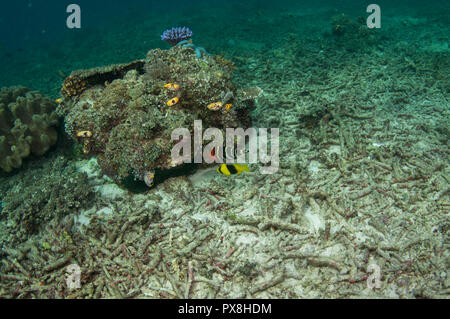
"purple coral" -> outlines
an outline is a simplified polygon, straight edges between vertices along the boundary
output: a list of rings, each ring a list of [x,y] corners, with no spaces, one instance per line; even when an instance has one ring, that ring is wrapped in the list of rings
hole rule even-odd
[[[164,31],[162,35],[161,36],[161,40],[163,40],[173,45],[175,45],[181,41],[186,40],[192,37],[193,33],[189,28],[185,27],[174,27],[174,28]]]

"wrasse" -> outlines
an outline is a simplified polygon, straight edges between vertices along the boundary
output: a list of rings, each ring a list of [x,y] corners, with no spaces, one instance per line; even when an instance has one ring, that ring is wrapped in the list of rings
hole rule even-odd
[[[250,171],[247,164],[222,164],[217,168],[217,172],[220,174],[229,176],[230,175],[238,175],[243,172],[245,171],[248,172]]]

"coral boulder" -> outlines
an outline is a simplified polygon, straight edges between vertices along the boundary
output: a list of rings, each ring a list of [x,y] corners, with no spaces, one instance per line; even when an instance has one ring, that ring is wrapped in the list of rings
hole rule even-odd
[[[83,145],[85,153],[98,156],[98,162],[104,172],[118,181],[129,176],[142,180],[148,174],[156,170],[167,170],[183,164],[172,162],[171,150],[176,142],[171,140],[171,133],[176,128],[187,128],[192,132],[194,120],[202,120],[205,128],[214,127],[224,131],[228,127],[246,127],[250,124],[249,105],[239,99],[240,95],[231,80],[232,66],[213,56],[198,58],[192,48],[175,46],[168,50],[150,50],[146,59],[124,64],[89,70],[74,71],[71,76],[87,83],[87,87],[76,96],[66,94],[58,109],[59,114],[65,116],[65,130],[73,138]],[[213,103],[225,106],[220,110],[212,110],[207,106]]]

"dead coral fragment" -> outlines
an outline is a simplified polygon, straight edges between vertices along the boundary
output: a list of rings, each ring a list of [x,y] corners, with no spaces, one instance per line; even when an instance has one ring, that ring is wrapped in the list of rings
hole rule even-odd
[[[30,170],[22,170],[12,177],[15,187],[5,192],[3,199],[7,202],[2,212],[4,218],[9,221],[8,226],[4,231],[13,234],[10,238],[14,238],[13,242],[26,240],[29,234],[33,234],[48,226],[48,222],[54,219],[62,222],[65,217],[70,217],[81,209],[88,207],[94,195],[94,191],[92,186],[88,182],[86,174],[78,172],[75,164],[66,158],[53,156],[51,160],[43,159],[39,160],[42,164]],[[4,243],[0,240],[0,245]]]

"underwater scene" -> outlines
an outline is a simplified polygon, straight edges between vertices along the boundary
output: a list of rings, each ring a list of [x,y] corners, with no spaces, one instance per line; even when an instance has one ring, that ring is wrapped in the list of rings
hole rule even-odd
[[[450,48],[450,1],[440,0],[361,0],[175,0],[169,1],[5,0],[0,6],[0,298],[39,299],[100,298],[197,299],[428,298],[448,299],[450,295],[449,213],[450,207]]]

